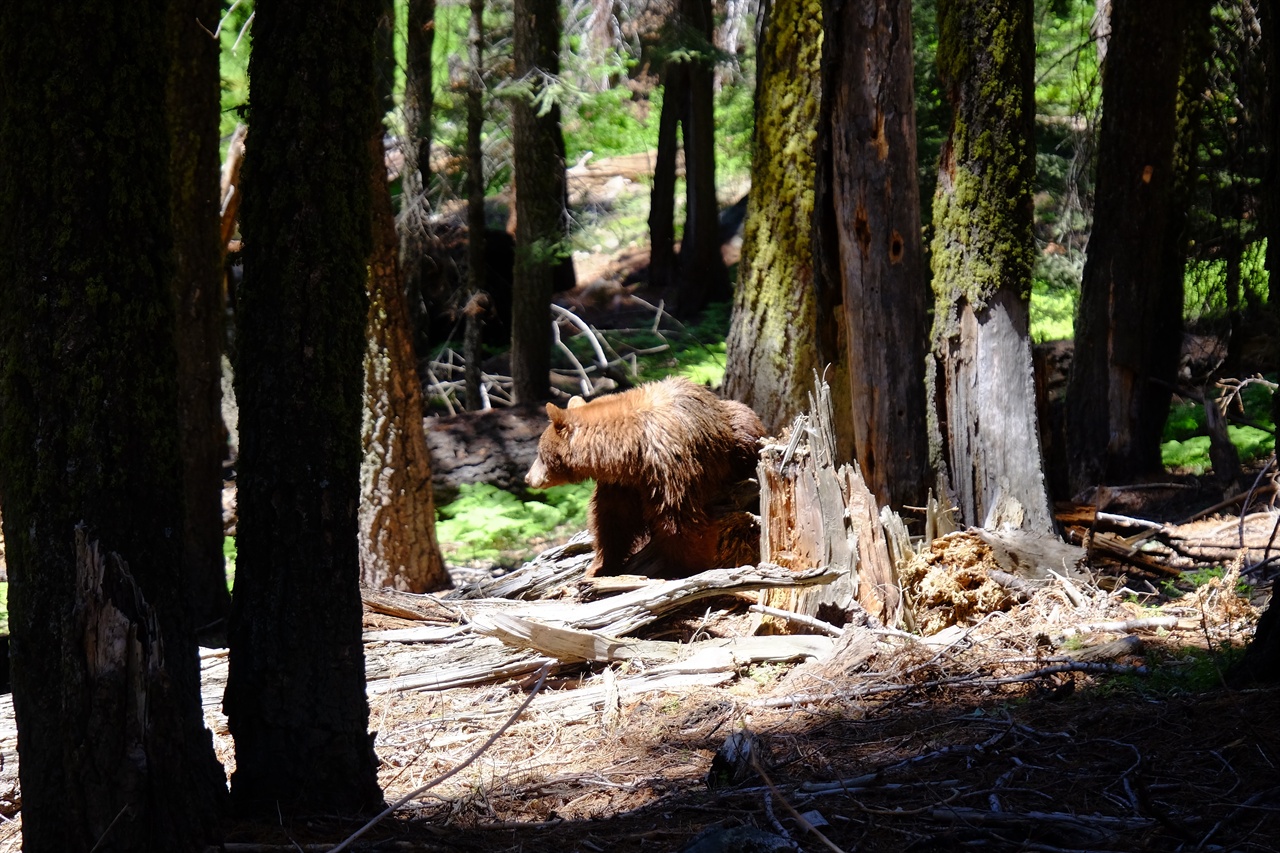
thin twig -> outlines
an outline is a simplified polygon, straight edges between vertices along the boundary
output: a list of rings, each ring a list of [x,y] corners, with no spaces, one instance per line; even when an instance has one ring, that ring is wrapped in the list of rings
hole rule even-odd
[[[757,612],[782,619],[817,630],[828,635],[838,637],[843,634],[843,629],[813,617],[791,611],[759,604],[753,604],[748,609],[753,612]]]
[[[550,662],[544,664],[539,671],[537,681],[523,702],[501,726],[486,740],[484,744],[463,762],[451,770],[409,792],[393,803],[355,832],[329,851],[329,853],[340,853],[369,830],[406,803],[465,769],[489,749],[524,712],[543,687],[551,666]]]

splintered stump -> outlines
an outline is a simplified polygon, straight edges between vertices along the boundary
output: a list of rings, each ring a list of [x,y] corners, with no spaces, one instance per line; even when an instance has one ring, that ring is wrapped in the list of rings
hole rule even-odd
[[[821,383],[816,401],[811,397],[812,414],[798,418],[790,431],[790,441],[764,447],[758,469],[761,511],[761,560],[796,571],[827,566],[838,575],[833,583],[818,587],[765,590],[761,603],[840,625],[851,621],[860,608],[887,626],[898,626],[902,616],[902,601],[895,570],[896,558],[910,550],[905,528],[897,514],[879,508],[855,464],[836,465],[829,390]]]

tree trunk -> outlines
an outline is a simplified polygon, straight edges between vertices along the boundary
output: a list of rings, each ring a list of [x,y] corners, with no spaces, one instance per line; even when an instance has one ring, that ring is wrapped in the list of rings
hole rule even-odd
[[[222,464],[228,448],[221,412],[221,359],[223,327],[223,245],[220,241],[219,74],[218,44],[207,33],[217,28],[220,7],[217,0],[173,0],[168,5],[170,66],[166,102],[170,132],[171,207],[175,241],[174,302],[176,310],[175,339],[177,349],[180,438],[184,488],[183,563],[187,574],[194,626],[202,640],[217,645],[224,643],[230,602],[223,551]]]
[[[728,396],[749,404],[760,416],[768,433],[774,436],[807,408],[815,372],[821,373],[827,364],[841,361],[839,353],[819,351],[818,314],[813,265],[813,199],[814,149],[796,140],[814,139],[818,126],[822,20],[819,0],[780,0],[769,7],[758,52],[755,134],[751,189],[726,357],[725,390]]]
[[[1033,134],[1034,98],[1034,52],[1031,0],[945,0],[939,3],[938,69],[953,115],[951,130],[943,145],[933,209],[935,232],[932,249],[935,298],[933,353],[938,365],[935,408],[941,417],[934,458],[941,459],[962,524],[993,528],[1006,526],[1047,533],[1053,527],[1038,436],[1028,308],[1034,253],[1031,190],[1035,169]]]
[[[213,842],[226,793],[201,710],[198,665],[183,557],[183,494],[173,288],[175,270],[169,164],[167,5],[154,0],[100,9],[13,0],[0,16],[0,79],[7,80],[0,112],[0,278],[6,290],[0,305],[0,480],[8,573],[12,682],[21,764],[24,851],[101,851],[200,851]],[[173,17],[195,23],[197,8],[186,3]]]
[[[421,386],[418,381],[407,312],[397,261],[397,237],[384,164],[374,159],[371,172],[374,249],[368,283],[370,299],[365,360],[365,399],[359,516],[361,585],[374,589],[389,587],[419,593],[450,587],[451,582],[436,539],[431,465],[425,435]],[[381,122],[371,141],[371,154],[382,154]]]
[[[930,485],[925,406],[926,294],[916,167],[911,25],[909,0],[879,0],[865,4],[824,3],[823,120],[820,130],[819,201],[831,208],[819,210],[825,264],[840,283],[848,367],[854,454],[866,483],[882,507],[923,506]]]
[[[713,34],[710,0],[681,0],[674,21],[684,41],[678,46],[693,54],[692,58],[667,63],[663,71],[664,95],[659,131],[659,148],[650,213],[651,248],[650,285],[663,289],[672,312],[685,317],[696,315],[711,301],[730,298],[728,276],[720,250],[715,176],[713,66],[710,56]],[[673,251],[676,124],[682,130],[686,186],[684,229],[677,258]]]
[[[365,290],[371,240],[369,131],[374,126],[373,39],[378,0],[329,0],[307,3],[258,1],[255,12],[249,142],[243,173],[244,282],[241,286],[236,390],[240,408],[238,557],[230,627],[230,666],[225,705],[236,746],[236,769],[231,786],[233,805],[244,814],[357,813],[381,806],[365,698],[356,508],[360,497],[362,373],[368,301]]]
[[[486,279],[486,262],[485,179],[482,140],[484,115],[483,110],[483,52],[484,40],[483,17],[485,0],[471,0],[468,46],[471,75],[467,95],[468,245],[467,287],[472,299],[476,299],[484,287]],[[484,311],[480,310],[480,303],[469,303],[465,315],[465,399],[467,409],[474,411],[482,408],[481,380],[481,346]]]
[[[544,78],[559,75],[560,13],[555,0],[517,0],[515,5],[514,54],[516,77],[530,86],[530,94],[513,102],[517,225],[516,260],[513,275],[511,366],[515,402],[531,403],[546,399],[550,392],[551,317],[550,306],[555,270],[565,256],[567,231],[565,158],[559,105],[534,103],[545,91]]]
[[[1175,237],[1177,103],[1187,5],[1185,0],[1133,0],[1113,6],[1103,82],[1103,111],[1099,144],[1096,202],[1076,324],[1076,345],[1068,383],[1066,422],[1069,476],[1073,492],[1104,482],[1123,482],[1161,470],[1160,441],[1178,361],[1183,298],[1181,256]]]
[[[678,166],[680,110],[678,106],[686,101],[688,85],[687,65],[671,64],[666,67],[662,76],[663,104],[659,119],[659,127],[648,223],[650,235],[650,261],[648,273],[650,287],[664,293],[674,286],[676,266],[675,237],[675,195]]]
[[[1262,39],[1261,46],[1266,77],[1265,86],[1269,100],[1266,122],[1267,151],[1264,184],[1261,195],[1263,202],[1263,232],[1267,240],[1266,265],[1271,282],[1280,281],[1280,219],[1280,39],[1276,27],[1280,26],[1280,0],[1261,0],[1259,7]],[[1280,607],[1274,595],[1259,620],[1255,634],[1232,676],[1236,681],[1280,682]],[[1268,300],[1273,322],[1280,324],[1280,299],[1273,296]],[[1272,393],[1272,421],[1280,424],[1280,393]],[[1280,350],[1274,350],[1272,369],[1280,369]],[[1277,439],[1276,451],[1280,452],[1280,439]]]
[[[679,256],[680,282],[673,295],[673,312],[680,316],[691,317],[699,313],[711,302],[724,301],[732,297],[727,269],[724,264],[719,237],[719,212],[715,176],[714,63],[708,58],[688,63],[688,91],[682,124],[687,194],[685,224]],[[708,47],[712,44],[713,30],[711,0],[682,0],[682,18],[685,25],[693,28]]]
[[[408,0],[403,110],[405,126],[403,149],[404,157],[401,204],[397,225],[400,236],[400,262],[414,339],[421,352],[425,352],[425,335],[416,332],[427,328],[429,320],[425,315],[423,293],[430,290],[422,280],[431,273],[422,262],[429,243],[428,223],[429,207],[428,194],[431,176],[430,152],[432,140],[433,82],[432,54],[435,28],[434,18],[435,0]]]

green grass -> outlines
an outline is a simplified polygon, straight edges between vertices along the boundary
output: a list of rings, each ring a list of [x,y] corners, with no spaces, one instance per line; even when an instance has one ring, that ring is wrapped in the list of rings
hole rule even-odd
[[[236,540],[234,536],[224,536],[223,550],[228,589],[233,589],[236,564],[236,558],[237,554],[236,545]]]
[[[473,563],[478,562],[517,565],[536,554],[536,544],[562,533],[566,535],[586,527],[586,509],[595,484],[589,482],[555,487],[534,493],[531,499],[526,500],[489,484],[463,484],[458,499],[438,509],[437,537],[447,560],[456,563]]]
[[[1206,431],[1203,405],[1195,402],[1180,402],[1171,407],[1161,446],[1162,460],[1165,467],[1175,471],[1200,475],[1212,468],[1209,458],[1209,438]],[[1247,464],[1269,456],[1274,449],[1274,440],[1271,410],[1271,391],[1266,387],[1257,383],[1246,386],[1241,395],[1245,417],[1262,427],[1228,425],[1228,435],[1238,451],[1242,463]]]
[[[1145,698],[1156,699],[1179,695],[1193,695],[1221,688],[1225,675],[1244,653],[1244,646],[1224,644],[1208,650],[1194,647],[1166,651],[1154,646],[1147,656],[1149,675],[1119,675],[1102,682],[1101,692],[1137,695]]]

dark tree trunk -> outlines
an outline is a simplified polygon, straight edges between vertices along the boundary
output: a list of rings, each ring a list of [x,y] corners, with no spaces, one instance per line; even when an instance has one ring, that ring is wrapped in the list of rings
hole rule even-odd
[[[225,797],[223,779],[201,711],[198,665],[183,557],[183,495],[173,289],[175,270],[169,171],[167,4],[156,0],[127,4],[54,5],[13,0],[0,19],[0,224],[0,278],[6,289],[0,308],[0,496],[4,509],[14,709],[18,727],[24,851],[200,851],[212,842]],[[179,16],[194,23],[198,11],[189,3]]]
[[[365,699],[357,534],[364,333],[369,304],[365,290],[371,240],[369,129],[374,126],[373,39],[378,10],[377,0],[259,1],[255,10],[249,141],[243,176],[244,281],[241,287],[236,388],[240,411],[238,558],[230,630],[230,667],[225,702],[238,762],[231,786],[233,804],[241,813],[362,812],[381,805]]]
[[[544,76],[559,75],[560,13],[555,0],[517,0],[515,5],[514,52],[516,77],[530,86],[530,94],[513,102],[517,225],[516,236],[516,259],[513,276],[511,367],[515,402],[531,403],[546,399],[550,394],[551,306],[554,272],[567,251],[566,180],[559,105],[533,102],[545,91]]]
[[[429,244],[428,225],[429,206],[427,193],[431,182],[430,150],[432,139],[433,84],[432,54],[435,28],[434,20],[435,0],[408,0],[403,112],[405,124],[404,157],[401,204],[397,225],[400,236],[400,260],[411,323],[415,330],[428,328],[429,318],[425,316],[423,294],[430,291],[430,284],[423,279],[431,276],[430,265],[422,263]],[[425,352],[426,336],[415,331],[414,339],[421,352]]]
[[[1161,469],[1160,442],[1178,362],[1183,298],[1181,252],[1177,241],[1175,152],[1177,137],[1177,103],[1188,3],[1183,0],[1134,0],[1113,5],[1103,81],[1103,113],[1100,133],[1096,201],[1076,325],[1074,358],[1068,384],[1066,421],[1069,475],[1072,491],[1107,482],[1125,482]]]
[[[484,114],[483,109],[483,61],[484,39],[483,17],[485,0],[471,0],[468,46],[471,70],[470,83],[467,94],[468,244],[467,287],[473,299],[485,299],[480,295],[486,280],[486,264],[485,177],[482,142]],[[481,346],[484,311],[480,310],[482,301],[468,304],[464,347],[466,408],[473,411],[482,408],[481,379]]]
[[[230,605],[223,551],[222,464],[228,448],[221,410],[221,346],[223,331],[223,245],[220,241],[219,74],[218,44],[207,33],[217,28],[220,8],[218,0],[171,0],[168,23],[171,63],[166,102],[170,131],[171,203],[175,245],[174,297],[176,310],[175,340],[177,348],[180,438],[184,488],[184,566],[189,579],[194,625],[203,641],[215,644],[225,643],[226,619]]]
[[[760,416],[768,432],[774,435],[807,409],[815,372],[842,361],[839,352],[820,352],[813,261],[813,199],[814,149],[793,142],[815,136],[818,126],[822,20],[820,0],[780,0],[770,5],[761,29],[762,39],[758,52],[755,129],[752,181],[730,333],[727,342],[725,389],[728,395],[749,404]]]
[[[674,21],[683,43],[678,45],[695,56],[676,62],[668,62],[663,71],[664,95],[650,216],[651,259],[650,284],[663,289],[673,314],[690,317],[703,309],[709,301],[729,299],[728,274],[720,250],[715,174],[715,151],[712,48],[713,26],[710,0],[681,0]],[[682,131],[686,185],[684,229],[678,255],[674,252],[674,193],[676,173],[676,125]]]
[[[870,489],[882,506],[922,505],[931,484],[927,445],[924,365],[927,348],[926,300],[928,292],[920,234],[920,210],[917,186],[910,3],[906,0],[880,0],[861,4],[824,3],[823,118],[819,134],[818,192],[824,285],[838,282],[849,377],[850,416],[855,458]]]
[[[1266,89],[1269,99],[1266,129],[1268,147],[1263,192],[1263,232],[1267,238],[1266,265],[1272,283],[1280,280],[1280,158],[1280,30],[1280,0],[1261,0],[1259,8],[1261,23],[1263,60],[1266,71]],[[1259,620],[1255,634],[1232,676],[1236,682],[1280,682],[1280,607],[1274,594],[1267,608]],[[1273,323],[1280,327],[1280,299],[1273,293],[1268,301]],[[1280,393],[1272,393],[1272,421],[1280,424]],[[1280,350],[1274,350],[1272,369],[1280,369]],[[1274,449],[1280,453],[1280,443]]]
[[[719,237],[719,211],[715,180],[714,67],[711,60],[688,63],[688,91],[682,126],[687,190],[685,224],[679,256],[680,283],[673,295],[673,311],[681,316],[694,316],[710,302],[728,300],[731,296],[727,269],[724,264]],[[694,28],[707,46],[712,44],[713,24],[710,0],[682,0],[682,15],[685,25]]]
[[[648,222],[650,235],[649,285],[665,293],[674,289],[677,256],[675,249],[675,196],[677,177],[678,156],[680,149],[678,134],[681,118],[679,106],[687,100],[688,81],[687,64],[672,64],[667,66],[663,74],[663,105],[659,118],[659,128]]]
[[[1031,189],[1035,171],[1034,132],[1034,53],[1031,0],[941,0],[938,5],[938,72],[952,110],[952,126],[943,146],[933,210],[935,231],[932,255],[935,298],[933,345],[938,368],[934,407],[940,418],[935,455],[946,475],[963,525],[1013,527],[1048,533],[1053,529],[1038,436],[1028,308],[1034,253]]]
[[[407,133],[406,168],[417,192],[425,191],[430,179],[430,148],[432,139],[433,85],[432,55],[435,26],[434,20],[435,0],[408,0],[407,9],[406,60],[404,105]]]

